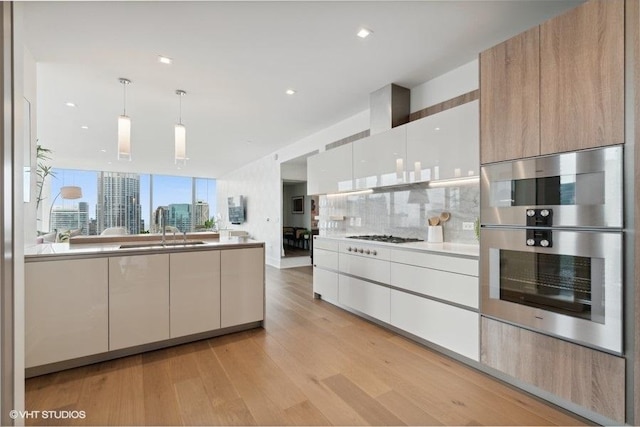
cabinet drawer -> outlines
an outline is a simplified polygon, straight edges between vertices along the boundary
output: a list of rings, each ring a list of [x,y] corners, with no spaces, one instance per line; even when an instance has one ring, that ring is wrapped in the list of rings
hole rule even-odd
[[[478,276],[478,260],[474,259],[458,257],[447,255],[441,255],[430,253],[413,251],[399,250],[392,250],[390,256],[392,262],[395,262],[434,269],[447,271],[474,276]]]
[[[382,283],[389,284],[390,280],[390,262],[371,258],[339,253],[339,272]]]
[[[313,257],[314,267],[324,268],[338,271],[338,253],[322,249],[314,248]]]
[[[479,361],[479,314],[474,312],[470,311],[399,291],[391,290],[390,299],[390,316],[392,325],[424,339],[474,360]]]
[[[341,275],[339,275],[338,299],[341,304],[355,309],[361,312],[384,322],[389,323],[390,319],[390,289],[385,287],[361,280]]]
[[[477,277],[403,264],[391,263],[391,280],[390,284],[395,287],[405,289],[425,295],[467,306],[476,309],[479,307],[479,282]]]
[[[313,249],[314,247],[314,257],[315,255],[315,249],[323,249],[331,251],[337,252],[339,248],[339,242],[335,240],[328,239],[317,236],[314,236]]]
[[[338,302],[338,273],[316,268],[314,268],[313,275],[313,292],[319,294],[323,300],[335,303]]]

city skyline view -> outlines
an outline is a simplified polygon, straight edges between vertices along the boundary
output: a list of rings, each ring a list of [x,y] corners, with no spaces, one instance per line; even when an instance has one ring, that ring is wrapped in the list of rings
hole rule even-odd
[[[93,224],[98,234],[103,229],[119,221],[118,226],[126,226],[131,233],[153,231],[153,212],[159,207],[175,206],[184,205],[179,221],[182,228],[186,227],[190,230],[199,225],[196,221],[202,222],[216,215],[216,183],[214,179],[142,174],[120,174],[113,172],[91,171],[63,169],[54,169],[49,182],[50,193],[43,202],[47,212],[60,212],[56,218],[64,212],[78,212],[81,203],[86,203],[88,214],[84,213],[83,218],[88,217],[90,223],[94,220],[103,226]],[[101,177],[122,176],[113,182],[119,182],[129,175],[129,186],[133,186],[128,193],[130,207],[121,209],[129,209],[127,214],[123,211],[118,214],[120,218],[128,217],[126,221],[118,218],[115,211],[121,202],[113,202],[107,214],[111,219],[102,218],[102,223],[98,220],[99,208],[98,198],[99,192],[99,182]],[[79,186],[82,190],[82,198],[75,200],[65,200],[59,197],[54,203],[54,207],[50,204],[63,186]],[[49,229],[49,218],[40,218],[39,227]],[[205,212],[198,202],[205,202],[207,219],[202,217]],[[53,227],[56,221],[62,224],[59,220],[54,221],[52,216]],[[153,180],[153,194],[150,192]],[[153,206],[149,203],[153,199]]]

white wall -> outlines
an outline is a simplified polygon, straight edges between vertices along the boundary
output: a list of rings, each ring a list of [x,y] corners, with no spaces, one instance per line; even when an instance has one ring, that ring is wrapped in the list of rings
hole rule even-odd
[[[23,42],[24,36],[22,23],[23,17],[22,5],[14,1],[14,17],[13,21],[14,29],[14,103],[14,193],[13,197],[14,209],[13,227],[15,231],[13,238],[14,282],[14,410],[24,410],[25,405],[24,394],[25,390],[24,381],[24,353],[25,324],[24,313],[25,309],[24,296],[24,254],[25,236],[33,237],[25,229],[33,224],[25,222],[25,214],[31,222],[35,216],[35,211],[27,213],[23,197],[23,166],[25,162],[24,137],[24,108],[23,97],[32,96],[35,100],[35,74],[33,57],[23,49]],[[18,419],[15,425],[24,425],[24,420]],[[32,136],[35,129],[32,122]]]
[[[24,117],[25,127],[29,126],[30,130],[28,135],[23,135],[23,139],[25,146],[24,155],[29,157],[29,163],[31,170],[30,176],[23,179],[29,179],[30,197],[30,201],[24,204],[24,234],[25,242],[30,243],[34,243],[37,235],[37,230],[40,229],[42,224],[37,221],[36,202],[36,185],[37,151],[36,147],[37,143],[37,92],[36,61],[28,49],[24,46],[23,55],[23,94],[25,101],[29,103],[30,107],[30,122],[28,117]]]
[[[369,127],[369,111],[366,110],[277,151],[259,160],[218,178],[218,208],[220,212],[227,212],[227,197],[238,195],[247,196],[247,223],[235,227],[248,231],[253,238],[266,242],[266,263],[279,268],[282,243],[281,228],[283,226],[281,217],[282,201],[282,177],[280,164],[317,150],[324,151],[325,145],[370,128]],[[457,96],[478,88],[478,60],[466,64],[412,89],[411,111],[416,111]]]
[[[280,232],[281,190],[280,163],[271,155],[251,163],[227,175],[222,179],[217,180],[217,203],[218,209],[228,221],[227,215],[228,211],[227,197],[237,196],[241,195],[245,197],[246,209],[246,222],[240,225],[229,225],[228,227],[247,231],[253,239],[265,241],[266,261],[269,265],[279,266],[280,252]]]
[[[450,99],[477,89],[479,88],[479,61],[476,59],[433,79],[411,89],[411,112],[415,112]]]
[[[307,171],[306,164],[295,163],[291,164],[287,163],[281,163],[281,176],[283,180],[300,181],[307,181]]]

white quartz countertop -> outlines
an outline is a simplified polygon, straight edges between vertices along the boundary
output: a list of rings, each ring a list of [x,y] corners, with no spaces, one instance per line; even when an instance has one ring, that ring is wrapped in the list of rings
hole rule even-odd
[[[77,244],[61,243],[50,243],[27,245],[25,249],[25,261],[43,259],[50,259],[60,257],[72,257],[119,256],[160,253],[222,249],[229,249],[245,247],[260,247],[265,243],[244,237],[233,237],[221,237],[217,239],[188,239],[186,244],[180,244],[180,238],[173,245],[173,239],[167,239],[168,246],[153,246],[155,242],[135,242],[101,243],[96,244],[88,243]],[[189,244],[193,240],[205,241],[203,244]],[[138,247],[129,247],[121,248],[121,246],[130,246],[135,243]]]
[[[404,243],[388,243],[349,238],[346,236],[316,236],[320,239],[330,239],[348,242],[356,244],[378,245],[400,250],[431,252],[451,255],[471,257],[479,257],[479,244],[474,244],[452,243],[448,242],[440,243],[416,242]]]

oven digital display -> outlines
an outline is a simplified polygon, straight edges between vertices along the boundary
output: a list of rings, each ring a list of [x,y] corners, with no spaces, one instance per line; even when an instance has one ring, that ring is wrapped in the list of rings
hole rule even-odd
[[[500,299],[545,310],[601,323],[604,322],[604,305],[602,291],[604,280],[603,259],[576,256],[506,250],[500,250]]]

